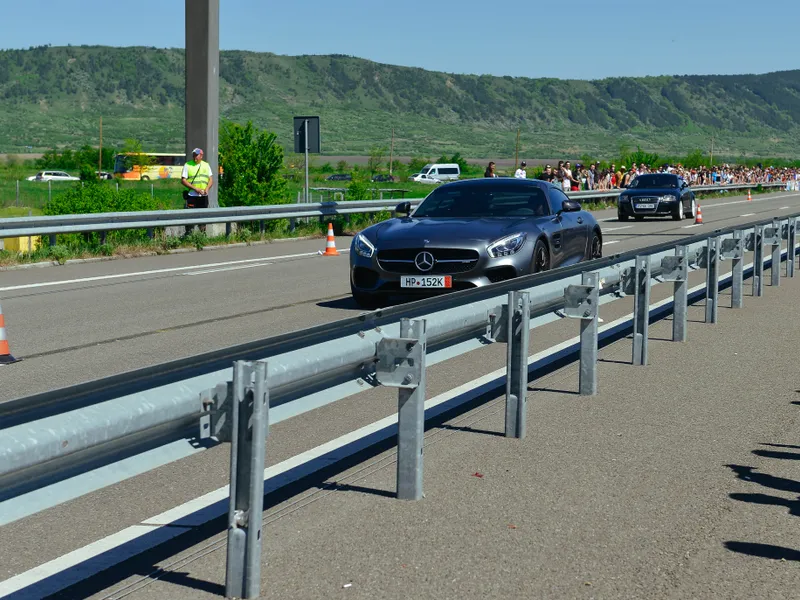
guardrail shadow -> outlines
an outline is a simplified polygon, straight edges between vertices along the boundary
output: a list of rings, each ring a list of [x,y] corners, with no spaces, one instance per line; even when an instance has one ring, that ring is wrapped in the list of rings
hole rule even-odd
[[[786,508],[789,516],[800,516],[800,482],[758,471],[756,467],[732,464],[724,465],[733,471],[738,479],[777,491],[798,494],[794,499],[760,492],[750,493],[732,493],[728,496],[733,500],[757,505],[781,507]],[[800,561],[800,550],[767,544],[729,540],[723,543],[726,549],[741,554],[774,560]],[[759,448],[751,452],[754,456],[778,460],[800,460],[800,452],[792,452]],[[773,448],[783,448],[800,450],[800,446],[768,443],[760,444]]]

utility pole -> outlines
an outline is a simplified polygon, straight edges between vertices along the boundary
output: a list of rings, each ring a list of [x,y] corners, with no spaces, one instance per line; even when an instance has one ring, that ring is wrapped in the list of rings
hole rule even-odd
[[[99,148],[98,169],[98,178],[102,178],[102,116],[100,116],[99,143]]]
[[[713,166],[713,162],[714,142],[714,137],[712,134],[711,139],[711,145],[710,162],[710,166]]]
[[[391,141],[390,150],[389,171],[390,178],[392,176],[393,160],[393,152],[394,132],[394,128],[392,128]]]
[[[518,127],[516,139],[515,161],[515,172],[518,167],[518,156],[519,146],[520,130]]]

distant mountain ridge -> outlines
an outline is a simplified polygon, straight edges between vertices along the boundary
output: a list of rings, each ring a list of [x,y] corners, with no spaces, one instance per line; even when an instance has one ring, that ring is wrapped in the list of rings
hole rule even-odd
[[[347,56],[290,56],[240,51],[220,52],[220,97],[222,117],[240,121],[248,120],[274,131],[290,151],[292,115],[318,114],[321,118],[323,152],[327,154],[366,154],[372,146],[387,146],[394,126],[396,154],[432,156],[458,151],[470,157],[513,157],[517,127],[521,135],[522,156],[592,155],[598,157],[616,152],[622,144],[664,154],[680,154],[698,148],[708,152],[713,135],[717,155],[796,157],[800,149],[800,70],[750,75],[665,76],[588,81],[450,74],[415,68],[386,65]],[[146,150],[180,149],[183,145],[184,50],[136,47],[70,46],[0,51],[0,152],[21,152],[61,145],[98,144],[98,118],[103,115],[104,143],[121,145],[126,137],[141,139]]]

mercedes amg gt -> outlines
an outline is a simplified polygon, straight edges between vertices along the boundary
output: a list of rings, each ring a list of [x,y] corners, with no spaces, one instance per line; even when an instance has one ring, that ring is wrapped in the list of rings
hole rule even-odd
[[[520,276],[602,257],[602,234],[596,219],[577,202],[570,199],[557,187],[545,181],[508,178],[485,178],[459,181],[442,185],[434,190],[412,211],[409,201],[396,206],[396,217],[368,227],[353,238],[350,250],[350,274],[351,292],[356,302],[365,309],[382,305],[390,295],[428,295],[483,286]]]

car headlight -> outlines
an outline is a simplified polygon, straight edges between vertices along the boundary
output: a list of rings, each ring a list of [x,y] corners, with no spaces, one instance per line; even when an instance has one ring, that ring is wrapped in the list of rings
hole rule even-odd
[[[630,201],[630,196],[624,195],[620,195],[618,201],[621,203],[625,203]]]
[[[497,240],[491,243],[487,248],[489,255],[496,258],[506,256],[512,255],[519,251],[524,245],[527,235],[526,233],[516,233]]]
[[[669,202],[671,201],[675,201],[676,197],[672,195],[663,195],[659,197],[660,202],[661,201]]]
[[[356,253],[360,256],[367,258],[371,258],[375,252],[375,248],[369,241],[366,237],[361,234],[358,234],[355,239],[354,249]]]

